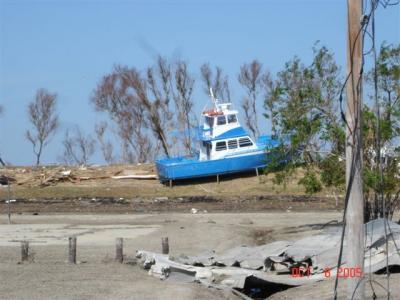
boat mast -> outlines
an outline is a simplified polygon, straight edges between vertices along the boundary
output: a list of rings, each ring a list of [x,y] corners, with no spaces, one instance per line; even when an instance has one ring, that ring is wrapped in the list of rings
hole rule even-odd
[[[210,95],[214,105],[215,110],[218,110],[218,105],[217,107],[218,101],[219,100],[215,98],[212,88],[210,86]]]

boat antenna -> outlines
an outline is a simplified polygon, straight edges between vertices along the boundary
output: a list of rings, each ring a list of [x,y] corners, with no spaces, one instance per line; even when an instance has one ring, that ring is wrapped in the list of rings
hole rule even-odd
[[[217,101],[218,101],[215,97],[212,89],[210,86],[210,95],[213,102],[215,108],[217,108]]]

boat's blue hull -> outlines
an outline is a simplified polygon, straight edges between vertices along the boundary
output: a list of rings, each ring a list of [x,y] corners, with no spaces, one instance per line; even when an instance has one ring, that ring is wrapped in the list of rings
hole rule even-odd
[[[264,167],[267,165],[267,155],[265,151],[258,151],[260,150],[252,152],[244,154],[246,155],[229,157],[221,159],[200,161],[196,158],[187,158],[181,157],[165,159],[156,161],[156,165],[160,181],[174,180],[179,179],[185,179],[210,176],[220,174],[236,173]]]

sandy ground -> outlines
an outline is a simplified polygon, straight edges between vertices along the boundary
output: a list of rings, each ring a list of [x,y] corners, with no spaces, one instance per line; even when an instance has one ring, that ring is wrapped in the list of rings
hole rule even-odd
[[[243,244],[254,245],[276,240],[295,239],[318,232],[322,225],[330,221],[340,219],[341,215],[337,212],[295,212],[283,213],[274,212],[270,213],[220,213],[183,214],[175,213],[166,214],[84,215],[13,215],[13,224],[8,225],[4,215],[0,217],[0,299],[189,299],[236,299],[234,295],[192,284],[164,282],[151,277],[136,265],[118,264],[113,261],[116,237],[124,237],[124,254],[129,257],[133,257],[137,249],[161,252],[161,237],[168,236],[170,240],[170,255],[187,254],[197,254],[212,249],[218,252]],[[312,290],[306,287],[291,289],[275,295],[273,299],[309,299],[312,295],[320,299],[330,299],[329,294],[331,287],[329,281],[315,285]],[[78,265],[70,265],[66,264],[68,239],[72,235],[78,235]],[[29,240],[34,256],[33,262],[20,264],[20,240]],[[398,274],[391,279],[400,286],[400,278]]]

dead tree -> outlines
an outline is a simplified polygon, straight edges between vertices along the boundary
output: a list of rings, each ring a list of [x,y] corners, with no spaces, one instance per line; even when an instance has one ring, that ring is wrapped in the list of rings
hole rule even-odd
[[[246,91],[246,95],[242,101],[242,107],[245,113],[245,122],[249,129],[252,133],[254,137],[259,136],[260,133],[258,125],[256,104],[261,89],[262,65],[256,59],[249,64],[245,64],[241,66],[240,71],[238,78],[239,82],[243,87]]]
[[[89,135],[84,135],[78,126],[76,128],[74,136],[70,136],[68,130],[66,131],[64,139],[62,143],[64,147],[63,160],[66,164],[70,164],[87,165],[91,156],[95,153],[95,140]]]
[[[173,114],[170,108],[171,90],[171,78],[172,74],[170,65],[166,60],[159,56],[156,67],[148,67],[147,72],[146,81],[141,80],[139,76],[137,82],[137,93],[141,102],[145,108],[148,119],[150,123],[150,126],[156,138],[161,144],[163,151],[166,156],[170,156],[171,152],[168,134],[174,127]]]
[[[138,94],[138,79],[140,82],[140,75],[135,69],[124,66],[116,66],[111,74],[104,76],[95,90],[91,100],[94,105],[96,110],[108,113],[111,119],[117,126],[118,130],[118,134],[121,140],[124,161],[132,163],[135,162],[146,162],[152,154],[152,146],[147,129],[150,126],[145,113],[145,108]],[[109,150],[111,146],[107,146]]]
[[[230,91],[228,80],[228,76],[223,74],[223,70],[219,66],[215,67],[215,75],[208,63],[206,63],[201,66],[201,75],[204,85],[204,91],[208,96],[211,87],[216,98],[230,102],[231,102]]]
[[[33,131],[27,130],[26,137],[33,145],[33,151],[36,156],[36,165],[40,165],[40,159],[44,148],[49,142],[51,137],[56,131],[59,125],[58,116],[56,112],[56,103],[57,95],[51,93],[44,89],[39,89],[36,94],[34,101],[29,104],[28,109],[28,117],[33,126]]]
[[[192,98],[191,100],[193,90],[194,82],[193,77],[189,74],[186,62],[180,61],[176,64],[175,77],[175,86],[176,92],[174,92],[174,99],[176,108],[177,116],[177,121],[180,126],[180,128],[184,133],[184,139],[183,143],[186,150],[189,154],[191,151],[191,134],[190,136],[191,128],[192,111],[194,104]]]
[[[111,142],[105,140],[105,134],[108,126],[107,122],[101,122],[95,125],[95,131],[97,139],[100,145],[101,150],[104,160],[109,164],[110,164],[114,163],[115,159],[113,153],[113,146]]]

